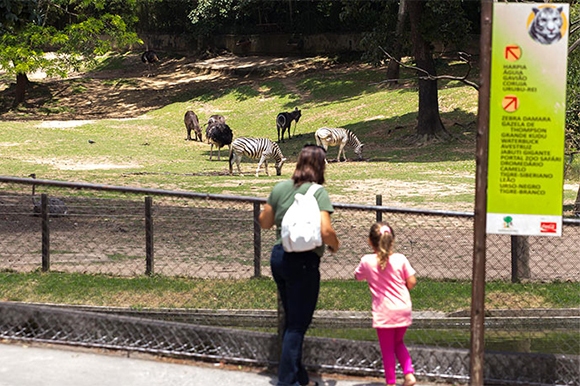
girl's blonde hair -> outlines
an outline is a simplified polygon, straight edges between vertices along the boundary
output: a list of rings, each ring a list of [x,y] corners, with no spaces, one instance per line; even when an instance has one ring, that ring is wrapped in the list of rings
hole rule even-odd
[[[393,248],[395,235],[393,230],[387,222],[377,222],[371,226],[369,234],[369,239],[373,247],[377,254],[377,258],[381,269],[385,269],[388,262],[388,258],[393,252]]]

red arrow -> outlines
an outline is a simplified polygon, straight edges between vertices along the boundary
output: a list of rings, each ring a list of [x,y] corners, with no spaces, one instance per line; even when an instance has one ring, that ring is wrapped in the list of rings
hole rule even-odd
[[[506,101],[510,101],[508,103],[504,105],[504,110],[507,110],[513,105],[514,110],[517,110],[518,104],[517,106],[518,100],[518,98],[514,96],[509,96],[505,98]]]
[[[505,58],[508,59],[509,59],[510,54],[515,60],[519,59],[519,46],[515,45],[517,46],[506,46],[505,51]]]

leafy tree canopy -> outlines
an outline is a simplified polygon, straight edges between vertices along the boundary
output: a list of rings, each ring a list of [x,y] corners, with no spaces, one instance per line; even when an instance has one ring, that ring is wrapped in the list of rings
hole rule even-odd
[[[369,30],[377,19],[374,14],[365,14],[366,18],[359,17],[364,13],[358,12],[358,18],[350,17],[351,13],[344,13],[344,8],[351,8],[351,3],[359,1],[349,0],[338,1],[334,0],[302,1],[295,0],[287,1],[257,0],[198,0],[189,14],[189,18],[192,24],[194,32],[203,36],[209,36],[213,34],[236,33],[245,34],[271,32],[279,32],[299,34],[333,32],[343,32]],[[374,8],[380,8],[374,3],[383,3],[383,1],[367,1],[359,2],[365,9]]]
[[[9,73],[17,76],[16,105],[24,100],[24,90],[27,81],[26,74],[42,69],[50,76],[58,75],[64,77],[71,70],[78,70],[94,60],[96,56],[104,54],[113,48],[113,44],[124,45],[140,42],[135,33],[129,32],[126,24],[121,16],[109,12],[110,7],[118,2],[101,0],[95,1],[79,0],[30,0],[26,1],[4,0],[1,4],[5,12],[0,39],[0,68]]]
[[[458,50],[462,50],[469,41],[470,33],[478,26],[479,10],[479,2],[448,0],[426,0],[421,18],[420,31],[425,41],[442,43],[447,46],[452,46]],[[365,51],[363,59],[376,65],[384,65],[388,60],[381,48],[391,52],[396,42],[396,32],[397,15],[399,8],[399,1],[376,1],[370,2],[363,0],[345,2],[343,15],[355,19],[367,20],[368,31],[363,34],[362,44]],[[400,42],[405,54],[409,55],[411,51],[410,28],[407,20],[404,30],[405,37]]]

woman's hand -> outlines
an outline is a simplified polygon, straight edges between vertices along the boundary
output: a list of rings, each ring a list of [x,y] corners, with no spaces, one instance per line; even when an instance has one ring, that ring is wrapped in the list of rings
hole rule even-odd
[[[321,234],[323,242],[327,245],[331,253],[335,253],[339,250],[340,243],[337,237],[336,233],[331,226],[330,213],[326,211],[321,211]]]
[[[264,209],[260,214],[259,217],[259,222],[262,229],[269,229],[273,227],[275,222],[275,213],[272,206],[268,204],[265,204]]]

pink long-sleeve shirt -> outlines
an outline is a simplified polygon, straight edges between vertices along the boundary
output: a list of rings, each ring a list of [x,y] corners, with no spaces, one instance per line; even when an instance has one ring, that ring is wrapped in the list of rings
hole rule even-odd
[[[412,312],[412,304],[409,290],[406,285],[406,279],[415,274],[415,270],[411,266],[408,260],[403,254],[396,253],[389,256],[388,263],[384,270],[380,268],[376,254],[369,254],[362,257],[359,265],[355,271],[355,276],[357,280],[367,280],[372,296],[372,304],[373,328],[388,328],[408,326],[412,324],[411,310]]]

